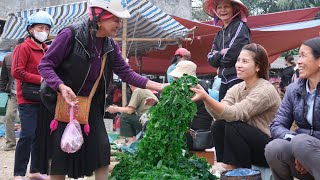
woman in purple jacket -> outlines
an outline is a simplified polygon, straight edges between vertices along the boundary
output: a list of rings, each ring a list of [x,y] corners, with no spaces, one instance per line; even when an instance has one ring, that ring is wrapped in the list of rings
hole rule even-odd
[[[268,164],[269,164],[275,179],[293,179],[293,177],[300,179],[320,179],[320,38],[318,37],[306,41],[300,46],[299,55],[298,66],[300,74],[300,78],[292,84],[288,86],[285,96],[278,112],[270,127],[272,138],[275,139],[266,146],[265,154]],[[295,132],[290,129],[294,121],[297,123],[298,128]]]
[[[69,105],[73,104],[72,99],[78,96],[88,96],[93,86],[99,75],[102,62],[102,57],[107,56],[107,60],[98,86],[91,103],[89,117],[90,133],[87,135],[83,133],[84,142],[80,150],[74,153],[70,154],[63,152],[60,147],[61,138],[67,123],[59,122],[56,130],[49,135],[48,150],[44,149],[41,156],[46,158],[42,161],[43,165],[42,171],[50,173],[51,180],[60,179],[65,179],[65,174],[72,178],[77,178],[85,176],[91,176],[94,170],[96,179],[107,179],[108,171],[108,166],[110,163],[110,147],[103,119],[106,106],[105,95],[113,73],[117,74],[123,81],[141,88],[147,88],[159,91],[162,91],[162,85],[147,79],[134,72],[122,57],[119,47],[111,38],[116,36],[117,32],[121,25],[122,18],[129,18],[130,16],[125,0],[112,0],[106,1],[92,0],[88,0],[88,9],[90,20],[72,25],[62,30],[55,39],[40,64],[38,68],[41,75],[50,88],[61,93],[64,99]],[[46,134],[49,134],[48,124],[46,124]],[[52,110],[51,115],[45,119],[53,119]],[[51,159],[51,166],[47,166]]]

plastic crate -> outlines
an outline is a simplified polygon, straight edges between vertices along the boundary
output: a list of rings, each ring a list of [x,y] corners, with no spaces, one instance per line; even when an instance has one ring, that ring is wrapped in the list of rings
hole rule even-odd
[[[6,107],[8,98],[8,94],[6,93],[0,93],[0,116],[4,116],[6,112]]]

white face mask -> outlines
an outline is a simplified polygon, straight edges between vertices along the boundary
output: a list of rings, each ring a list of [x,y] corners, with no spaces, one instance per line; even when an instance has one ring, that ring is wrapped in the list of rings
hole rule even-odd
[[[48,35],[45,31],[39,32],[35,30],[34,31],[34,37],[41,42],[44,42],[48,37]]]

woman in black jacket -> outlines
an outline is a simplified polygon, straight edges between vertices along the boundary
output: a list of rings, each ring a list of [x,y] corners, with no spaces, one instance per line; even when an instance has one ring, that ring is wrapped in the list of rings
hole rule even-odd
[[[243,46],[250,43],[250,30],[246,24],[247,18],[249,12],[246,6],[239,0],[205,0],[203,4],[203,8],[205,12],[209,15],[214,18],[214,24],[216,25],[220,19],[223,24],[222,28],[217,34],[214,40],[211,50],[208,55],[208,61],[210,65],[216,68],[221,68],[218,75],[221,79],[221,85],[219,93],[219,100],[223,99],[228,89],[241,81],[237,76],[235,66],[236,61]]]
[[[286,89],[286,88],[292,81],[293,74],[295,73],[294,67],[295,67],[294,59],[292,55],[286,55],[285,58],[285,62],[286,68],[284,68],[281,74],[281,80],[280,87],[283,93],[285,93]]]

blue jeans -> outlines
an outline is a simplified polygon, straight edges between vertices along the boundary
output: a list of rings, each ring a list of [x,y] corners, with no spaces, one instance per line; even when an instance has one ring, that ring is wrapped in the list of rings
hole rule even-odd
[[[36,131],[38,123],[40,104],[19,104],[18,107],[20,117],[21,127],[20,138],[17,144],[15,153],[14,172],[14,176],[25,176],[28,162],[29,162],[30,154],[31,152],[31,158],[30,173],[34,173],[39,172],[37,166],[39,157],[39,144],[35,143],[36,135]]]

